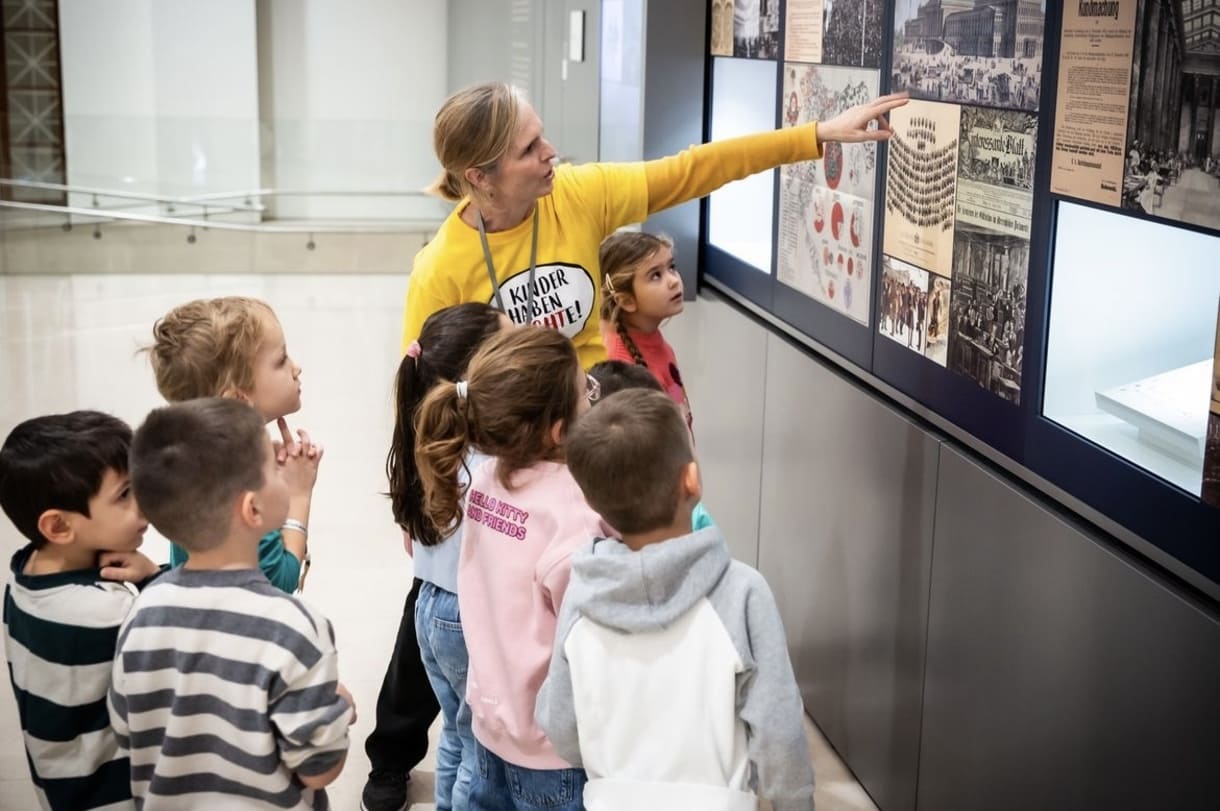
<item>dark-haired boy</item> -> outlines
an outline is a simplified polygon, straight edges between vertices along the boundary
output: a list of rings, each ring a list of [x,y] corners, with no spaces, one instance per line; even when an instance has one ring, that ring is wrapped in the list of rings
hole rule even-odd
[[[732,559],[716,527],[691,532],[690,514],[702,491],[686,425],[674,402],[661,392],[631,389],[609,396],[577,421],[565,444],[566,462],[590,505],[621,533],[622,540],[598,539],[572,558],[571,580],[561,609],[551,666],[536,703],[536,719],[561,757],[588,773],[583,802],[590,811],[690,808],[742,811],[758,807],[756,793],[768,798],[776,811],[813,809],[813,775],[802,726],[803,708],[788,656],[783,628],[771,592],[757,571]]]
[[[289,490],[261,417],[252,407],[233,399],[212,398],[187,401],[152,411],[136,432],[131,449],[132,486],[148,519],[164,536],[188,550],[189,561],[161,577],[140,595],[120,634],[110,697],[111,720],[121,746],[130,751],[132,794],[143,807],[326,809],[325,787],[337,777],[345,763],[354,704],[340,682],[331,623],[297,599],[274,587],[259,567],[259,539],[282,524],[288,512]]]
[[[110,730],[106,701],[118,632],[136,597],[136,587],[107,578],[143,583],[160,569],[138,551],[147,525],[132,496],[128,473],[128,453],[132,436],[130,427],[117,418],[93,410],[28,419],[14,428],[0,448],[0,507],[29,543],[12,557],[12,578],[3,598],[5,648],[35,791],[43,809],[130,809],[129,763]]]

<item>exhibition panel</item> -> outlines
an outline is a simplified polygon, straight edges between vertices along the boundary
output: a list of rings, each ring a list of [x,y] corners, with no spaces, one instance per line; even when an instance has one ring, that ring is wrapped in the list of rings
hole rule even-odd
[[[705,273],[803,335],[852,371],[893,388],[952,429],[949,433],[1056,498],[1103,517],[1118,538],[1213,598],[1220,596],[1220,507],[1220,439],[1220,137],[1220,29],[1218,0],[1123,0],[1058,4],[1032,0],[740,0],[711,3],[711,137],[717,137],[715,105],[730,110],[735,94],[755,106],[773,102],[777,127],[823,119],[880,93],[907,91],[912,100],[889,116],[893,134],[884,145],[829,145],[822,160],[761,175],[774,191],[773,239],[751,249],[774,260],[774,275],[748,277],[724,249],[734,235],[713,201],[705,233]],[[728,78],[728,63],[773,66],[749,87]]]

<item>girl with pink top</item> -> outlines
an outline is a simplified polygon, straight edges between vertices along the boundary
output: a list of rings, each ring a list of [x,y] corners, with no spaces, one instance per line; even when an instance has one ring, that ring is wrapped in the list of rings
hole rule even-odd
[[[690,429],[693,423],[689,403],[673,350],[661,334],[660,327],[663,322],[683,311],[683,284],[675,264],[672,241],[667,236],[625,231],[613,234],[602,241],[599,260],[604,276],[604,288],[600,315],[603,322],[603,336],[609,359],[632,363],[647,368],[659,382],[662,388],[679,406]]]
[[[442,536],[462,525],[463,536],[458,571],[458,599],[469,656],[466,697],[472,712],[477,761],[469,792],[469,807],[476,811],[538,808],[581,809],[585,773],[562,760],[534,719],[536,695],[549,667],[559,608],[569,581],[571,553],[595,536],[610,531],[588,504],[564,463],[563,443],[571,424],[598,395],[597,383],[583,373],[573,343],[556,330],[524,329],[498,334],[482,345],[469,364],[466,379],[435,384],[420,407],[416,424],[416,467],[423,486],[425,513]],[[471,449],[493,457],[472,469],[465,493],[460,483],[463,464]]]

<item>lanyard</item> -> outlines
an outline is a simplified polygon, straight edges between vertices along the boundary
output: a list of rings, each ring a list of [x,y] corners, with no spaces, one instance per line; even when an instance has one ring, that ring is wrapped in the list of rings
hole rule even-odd
[[[483,218],[481,212],[477,212],[477,224],[487,271],[497,306],[503,313],[507,314],[502,297],[500,285],[497,279],[494,264],[487,237]],[[527,309],[526,324],[531,323],[533,319],[533,309],[535,285],[536,261],[539,225],[539,206],[535,204],[533,216],[532,235],[527,293]]]

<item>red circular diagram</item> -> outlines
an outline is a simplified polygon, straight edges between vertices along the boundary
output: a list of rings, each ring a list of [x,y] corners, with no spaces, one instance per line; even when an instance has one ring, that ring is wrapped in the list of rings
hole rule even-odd
[[[829,299],[834,299],[835,295],[835,286],[833,280],[828,282],[827,289]]]
[[[841,233],[844,222],[844,212],[840,203],[836,202],[832,208],[831,221],[831,226],[833,237],[838,241],[841,237]]]
[[[847,261],[847,272],[849,276],[854,272],[854,266],[853,259],[849,257]]]
[[[859,209],[855,209],[851,217],[849,232],[850,240],[854,248],[858,248],[861,242],[860,235],[860,222],[861,214]]]

